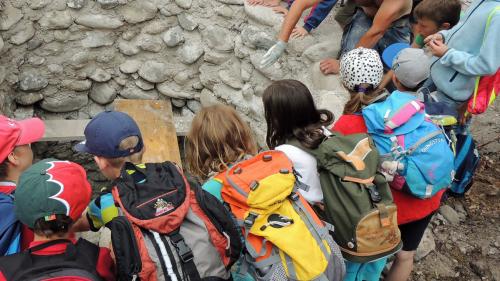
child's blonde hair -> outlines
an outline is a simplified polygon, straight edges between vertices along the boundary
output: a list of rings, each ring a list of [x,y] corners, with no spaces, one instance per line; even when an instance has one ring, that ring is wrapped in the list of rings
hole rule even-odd
[[[234,109],[225,105],[213,105],[215,106],[206,107],[196,114],[192,122],[191,127],[186,139],[186,160],[189,171],[195,176],[202,180],[206,180],[213,173],[218,173],[224,171],[231,164],[241,159],[246,155],[252,155],[257,153],[257,147],[248,124],[242,120]]]
[[[125,157],[111,158],[105,158],[108,162],[113,168],[121,169],[126,162],[131,162],[135,164],[139,164],[142,163],[142,159],[145,149],[144,151],[144,148],[140,151]],[[138,136],[131,136],[122,140],[119,145],[119,150],[129,150],[135,148],[138,144],[140,140]]]

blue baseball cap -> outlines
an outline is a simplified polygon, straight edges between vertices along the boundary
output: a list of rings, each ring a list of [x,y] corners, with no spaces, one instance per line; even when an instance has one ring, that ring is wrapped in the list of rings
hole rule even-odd
[[[137,124],[130,116],[125,113],[117,111],[106,111],[100,113],[93,118],[86,127],[84,133],[86,139],[74,146],[75,151],[84,152],[97,156],[109,158],[125,157],[141,151],[143,148],[143,142],[140,130]],[[119,146],[122,140],[132,136],[136,136],[140,139],[135,148],[124,150],[120,150]]]
[[[389,69],[392,68],[393,63],[394,59],[402,49],[410,48],[410,44],[406,43],[395,43],[390,45],[383,51],[382,56],[382,60],[384,63]]]

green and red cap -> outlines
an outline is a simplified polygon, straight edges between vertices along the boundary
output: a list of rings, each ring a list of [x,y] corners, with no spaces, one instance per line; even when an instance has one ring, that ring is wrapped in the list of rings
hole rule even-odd
[[[69,161],[62,161],[54,159],[44,159],[30,167],[21,175],[19,183],[16,189],[14,203],[15,201],[16,215],[21,222],[31,228],[33,228],[35,223],[38,219],[43,218],[48,221],[54,219],[55,215],[67,215],[74,221],[78,220],[90,202],[92,192],[84,168],[77,164]]]

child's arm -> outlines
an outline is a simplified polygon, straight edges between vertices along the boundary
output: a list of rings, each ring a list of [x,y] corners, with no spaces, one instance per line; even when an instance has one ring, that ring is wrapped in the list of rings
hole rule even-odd
[[[309,15],[305,18],[303,28],[310,34],[311,30],[317,28],[328,15],[337,2],[337,0],[324,0],[314,6],[311,11]]]
[[[387,86],[392,80],[393,72],[394,74],[393,70],[389,70],[386,74],[385,73],[381,82],[377,88],[380,89],[385,89]]]
[[[267,67],[275,63],[284,52],[292,31],[302,15],[303,11],[311,7],[315,4],[321,0],[295,0],[283,22],[278,38],[278,42],[269,49],[263,57],[260,63],[260,67],[263,68]]]
[[[477,55],[473,55],[464,51],[457,50],[453,48],[448,48],[446,45],[442,46],[440,42],[429,42],[429,46],[434,54],[436,50],[441,52],[436,53],[436,57],[441,55],[440,63],[444,65],[452,68],[464,75],[477,76],[489,75],[496,72],[500,65],[500,54],[497,45],[500,40],[500,13],[493,17],[492,19],[483,43]]]
[[[322,0],[295,0],[291,6],[289,11],[283,22],[278,38],[279,40],[284,42],[288,42],[291,33],[293,29],[299,20],[302,14],[306,9],[310,8]]]

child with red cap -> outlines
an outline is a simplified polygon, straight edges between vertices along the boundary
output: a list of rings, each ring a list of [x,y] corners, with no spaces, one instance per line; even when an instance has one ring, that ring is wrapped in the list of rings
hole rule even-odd
[[[92,192],[85,170],[78,164],[68,161],[61,161],[54,159],[45,159],[30,167],[21,175],[14,200],[15,214],[22,223],[34,231],[34,241],[30,243],[28,250],[17,254],[0,257],[0,281],[11,280],[115,280],[114,271],[114,264],[109,249],[99,247],[83,239],[76,240],[71,238],[70,228],[82,215],[90,201]]]
[[[32,165],[33,155],[30,144],[37,141],[43,137],[45,129],[43,121],[37,118],[33,118],[20,121],[13,120],[5,116],[0,115],[0,213],[3,217],[0,221],[0,256],[16,253],[33,239],[33,233],[28,229],[20,224],[14,213],[13,194],[16,188],[16,184],[22,172]]]

